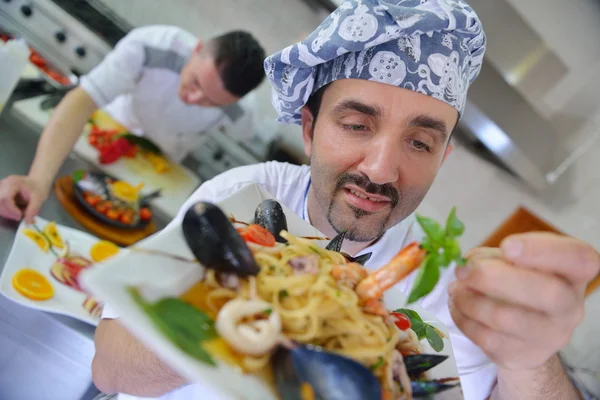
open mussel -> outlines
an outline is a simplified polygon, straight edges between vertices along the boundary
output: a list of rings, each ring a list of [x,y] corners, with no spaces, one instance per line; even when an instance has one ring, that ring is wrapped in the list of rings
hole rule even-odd
[[[250,250],[222,210],[215,205],[207,202],[198,202],[187,210],[182,222],[182,227],[185,240],[190,249],[199,262],[205,267],[222,272],[232,273],[242,277],[258,274],[260,270]]]
[[[361,364],[351,359],[310,346],[299,346],[291,349],[280,347],[272,357],[273,369],[275,376],[277,391],[282,399],[291,400],[300,400],[305,399],[306,393],[311,392],[315,400],[347,400],[380,399],[382,395],[379,382],[370,370]]]
[[[411,378],[417,377],[423,373],[435,367],[440,364],[448,358],[448,355],[430,354],[417,354],[413,355],[408,355],[403,357],[404,363],[406,367],[407,372]]]
[[[459,385],[459,383],[450,384],[446,383],[439,382],[434,380],[430,381],[420,380],[411,380],[412,391],[412,395],[414,399],[425,398],[429,398],[434,395],[453,388]]]
[[[342,252],[341,254],[350,262],[354,262],[364,266],[365,263],[371,258],[372,254],[372,252],[366,253],[362,255],[355,257],[350,256],[346,253]]]
[[[279,202],[272,199],[266,199],[258,205],[255,211],[254,219],[254,223],[259,225],[266,229],[275,236],[276,241],[282,243],[286,243],[286,240],[279,235],[282,230],[288,230],[286,216]]]

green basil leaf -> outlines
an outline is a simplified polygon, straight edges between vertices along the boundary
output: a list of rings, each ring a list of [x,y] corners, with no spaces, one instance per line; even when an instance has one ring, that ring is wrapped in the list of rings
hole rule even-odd
[[[414,282],[413,287],[407,301],[407,304],[411,304],[430,293],[438,282],[440,273],[439,271],[438,256],[432,254],[427,257],[419,270]]]
[[[429,254],[437,253],[439,247],[434,244],[428,236],[425,236],[419,245]]]
[[[419,340],[423,339],[426,335],[425,328],[426,325],[418,314],[418,313],[411,309],[401,308],[403,309],[398,309],[393,312],[403,313],[411,322],[411,328],[416,334]]]
[[[416,217],[418,222],[426,234],[431,240],[433,244],[438,244],[442,243],[445,234],[443,229],[439,223],[434,220],[430,218],[417,215]]]
[[[169,304],[175,304],[172,302],[166,302],[162,304],[158,314],[156,311],[156,307],[143,299],[135,288],[128,288],[133,299],[149,317],[157,328],[170,340],[178,347],[187,354],[207,364],[215,366],[216,364],[210,355],[201,346],[201,342],[194,339],[201,334],[194,332],[190,333],[190,329],[180,329],[182,325],[170,325],[170,321],[165,321],[160,313],[164,314],[165,311],[171,307]],[[195,310],[205,316],[201,317],[193,317],[197,320],[201,319],[205,323],[206,321],[204,317],[210,322],[210,326],[209,330],[214,333],[214,328],[212,328],[212,321],[200,311]],[[197,331],[202,331],[202,335],[206,335],[205,330],[201,328]],[[178,321],[181,316],[181,314],[174,318]],[[178,304],[176,309],[183,309]]]
[[[133,145],[136,145],[157,155],[161,155],[162,153],[161,149],[157,146],[151,141],[144,137],[138,136],[134,134],[128,133],[124,133],[119,136],[123,138]]]
[[[444,251],[443,253],[444,257],[444,261],[443,266],[446,267],[453,262],[458,262],[461,258],[461,250],[460,245],[457,239],[455,239],[448,237],[446,239],[443,247]]]
[[[464,225],[456,216],[456,207],[453,207],[447,219],[445,233],[445,235],[453,238],[462,235],[465,229]]]
[[[280,299],[282,299],[289,296],[289,294],[287,290],[285,289],[281,290],[280,289],[279,295]]]
[[[438,333],[430,324],[425,327],[426,337],[429,343],[434,350],[438,352],[442,351],[444,347],[444,342],[440,335]]]
[[[77,170],[72,173],[72,178],[75,183],[77,183],[82,180],[85,176],[86,172],[83,170]]]
[[[217,336],[213,321],[204,313],[193,306],[175,298],[167,298],[159,301],[153,306],[155,314],[173,329],[180,332],[192,341],[197,342],[214,338]]]

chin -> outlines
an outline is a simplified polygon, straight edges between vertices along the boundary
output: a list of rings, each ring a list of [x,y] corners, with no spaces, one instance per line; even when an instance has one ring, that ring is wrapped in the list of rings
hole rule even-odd
[[[332,208],[328,216],[328,220],[337,233],[347,231],[347,239],[356,242],[367,242],[374,241],[384,233],[387,221],[389,220],[389,215],[382,215],[374,214],[357,216],[357,211],[345,205]]]

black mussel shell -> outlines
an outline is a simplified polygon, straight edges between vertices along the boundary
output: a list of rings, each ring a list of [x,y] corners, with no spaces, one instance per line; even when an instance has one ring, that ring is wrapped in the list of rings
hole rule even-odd
[[[250,250],[222,210],[214,204],[203,202],[199,202],[188,209],[183,219],[182,224],[183,233],[187,244],[194,255],[203,266],[222,272],[232,273],[242,277],[258,274],[260,269],[255,260]]]
[[[282,243],[286,243],[287,241],[279,235],[282,230],[288,230],[286,217],[282,207],[276,200],[268,199],[259,204],[255,211],[254,223],[259,225],[266,229],[275,236],[276,241]]]
[[[413,398],[417,399],[420,398],[427,398],[431,396],[442,392],[455,387],[459,385],[459,383],[454,384],[450,384],[442,383],[435,381],[428,381],[412,380],[411,382]]]
[[[343,232],[334,237],[328,244],[326,247],[326,250],[334,251],[336,252],[340,252],[344,240],[347,232],[343,230]]]
[[[415,355],[409,355],[403,357],[407,372],[412,377],[417,376],[433,368],[441,363],[449,357],[445,355],[429,354],[417,354]]]
[[[372,252],[371,252],[355,257],[346,257],[350,262],[354,262],[359,263],[359,264],[364,266],[365,263],[371,258],[372,254]]]
[[[281,398],[288,400],[302,400],[300,392],[302,383],[310,384],[316,400],[349,400],[380,399],[382,395],[379,382],[370,370],[358,362],[336,354],[323,351],[318,348],[309,346],[300,346],[293,349],[279,348],[272,359],[277,389]]]

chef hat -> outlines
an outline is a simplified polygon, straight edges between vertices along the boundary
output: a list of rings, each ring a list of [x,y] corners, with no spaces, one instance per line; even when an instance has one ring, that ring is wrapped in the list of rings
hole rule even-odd
[[[299,124],[301,120],[301,110],[313,93],[330,82],[346,78],[363,79],[392,85],[425,94],[445,102],[458,110],[461,116],[466,102],[468,87],[477,77],[481,69],[485,49],[486,39],[480,20],[472,8],[462,0],[346,0],[303,41],[288,47],[268,57],[264,63],[267,76],[273,87],[272,102],[278,113],[278,122]]]

